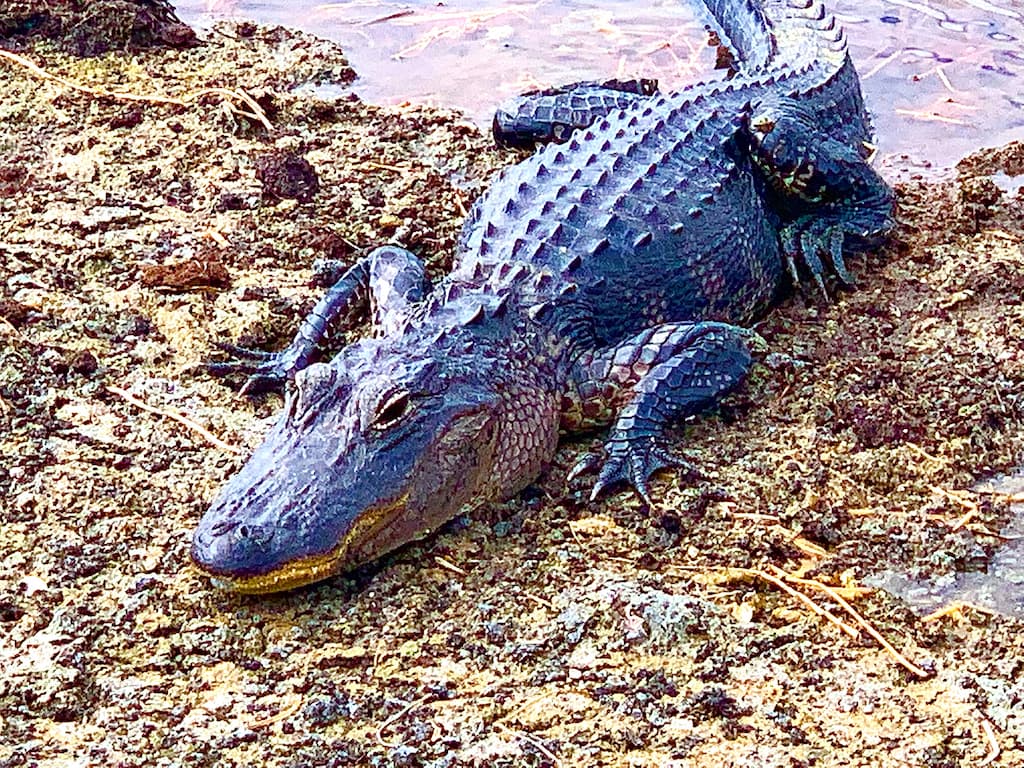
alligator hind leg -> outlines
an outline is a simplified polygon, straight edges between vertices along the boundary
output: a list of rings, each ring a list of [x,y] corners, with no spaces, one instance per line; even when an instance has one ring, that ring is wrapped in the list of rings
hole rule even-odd
[[[666,445],[666,429],[688,417],[712,407],[720,397],[740,383],[752,362],[749,347],[758,337],[748,330],[719,322],[667,323],[644,331],[621,344],[601,350],[576,366],[575,389],[563,417],[563,428],[570,430],[596,426],[614,421],[603,455],[593,454],[583,458],[571,472],[570,477],[600,467],[591,498],[595,498],[609,485],[622,481],[630,483],[647,503],[651,503],[647,480],[659,467],[678,466],[690,468],[688,463]]]
[[[537,143],[560,142],[568,140],[573,131],[588,127],[598,119],[614,111],[624,109],[657,93],[658,81],[650,79],[612,80],[602,82],[580,82],[555,88],[527,93],[504,102],[496,112],[492,126],[495,141],[501,146],[532,149]]]
[[[251,350],[227,344],[218,345],[236,357],[233,361],[207,363],[205,368],[215,375],[238,373],[249,374],[241,392],[252,394],[279,387],[314,360],[322,343],[332,328],[349,325],[369,309],[374,327],[385,332],[392,329],[409,305],[422,299],[425,293],[426,284],[423,264],[414,254],[396,246],[384,246],[376,249],[344,271],[301,323],[295,336],[287,348],[278,352]]]
[[[751,155],[774,193],[774,207],[782,219],[780,237],[787,268],[796,287],[800,284],[798,264],[807,270],[823,295],[827,298],[824,278],[827,263],[842,284],[851,285],[855,282],[844,264],[844,249],[850,240],[870,242],[881,237],[892,228],[892,191],[865,159],[861,149],[835,139],[818,127],[811,113],[794,100],[779,98],[758,105],[749,120],[748,136],[751,146]]]

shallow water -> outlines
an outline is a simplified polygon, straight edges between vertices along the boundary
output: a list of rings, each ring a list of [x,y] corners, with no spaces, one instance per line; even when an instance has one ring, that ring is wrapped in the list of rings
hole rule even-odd
[[[1024,473],[983,484],[978,490],[988,493],[1003,494],[1022,501],[1011,505],[1014,514],[1000,534],[1005,539],[986,564],[985,571],[962,573],[952,572],[933,579],[914,579],[905,574],[889,571],[868,579],[868,584],[885,590],[901,598],[919,615],[925,615],[953,603],[965,603],[1009,616],[1024,619]]]
[[[241,17],[298,27],[342,43],[360,76],[355,90],[368,100],[387,103],[408,101],[458,107],[485,125],[500,99],[536,86],[623,75],[658,77],[667,88],[710,77],[714,52],[706,45],[705,18],[695,14],[693,2],[654,0],[640,4],[614,0],[451,0],[353,0],[349,2],[311,2],[307,0],[184,0],[176,4],[185,21],[202,26],[218,18]],[[1017,0],[839,0],[829,4],[846,26],[877,129],[881,168],[891,176],[917,168],[946,168],[972,150],[1024,137],[1024,2]]]

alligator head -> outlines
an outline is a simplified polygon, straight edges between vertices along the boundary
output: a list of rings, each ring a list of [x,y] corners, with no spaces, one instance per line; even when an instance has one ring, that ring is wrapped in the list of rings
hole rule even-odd
[[[511,398],[500,371],[463,344],[462,355],[450,349],[414,348],[384,339],[367,339],[350,346],[330,363],[314,364],[297,375],[280,419],[241,470],[228,482],[195,531],[191,553],[193,561],[223,587],[254,593],[278,591],[313,582],[375,558],[436,528],[471,502],[514,491],[531,481],[557,442],[557,413],[534,398]],[[530,468],[521,466],[524,433],[535,446]]]

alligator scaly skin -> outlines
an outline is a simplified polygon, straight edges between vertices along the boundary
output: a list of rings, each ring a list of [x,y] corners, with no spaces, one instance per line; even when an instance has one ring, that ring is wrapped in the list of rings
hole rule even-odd
[[[863,158],[870,127],[842,33],[818,3],[708,0],[707,4],[737,54],[741,70],[731,81],[703,84],[670,95],[618,89],[593,99],[593,84],[540,95],[524,109],[533,121],[552,120],[586,96],[578,121],[586,125],[504,171],[473,207],[462,234],[453,272],[431,291],[415,256],[397,247],[381,247],[349,268],[304,322],[290,348],[251,365],[221,364],[220,370],[248,369],[251,390],[294,377],[280,421],[202,519],[193,540],[192,560],[226,586],[251,592],[275,591],[316,580],[366,561],[432,530],[467,507],[515,493],[534,480],[555,453],[560,434],[611,424],[604,453],[583,460],[577,470],[600,469],[594,493],[617,481],[629,482],[649,503],[648,476],[659,467],[685,464],[666,438],[666,428],[713,405],[741,381],[749,366],[752,334],[742,327],[762,313],[795,281],[812,278],[823,291],[827,272],[848,283],[843,248],[883,235],[890,223],[891,193]],[[328,325],[340,318],[372,310],[374,333],[325,363],[310,363]]]

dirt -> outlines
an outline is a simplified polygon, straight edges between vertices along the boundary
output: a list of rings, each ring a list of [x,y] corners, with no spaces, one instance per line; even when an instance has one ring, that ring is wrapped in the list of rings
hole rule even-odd
[[[38,38],[54,41],[62,50],[81,56],[94,56],[113,50],[124,51],[159,46],[187,47],[198,43],[193,30],[178,19],[168,0],[23,0],[0,0],[0,38],[7,46]]]
[[[434,275],[446,270],[466,208],[495,169],[513,160],[457,115],[419,107],[377,108],[344,95],[353,74],[336,46],[291,32],[240,25],[216,29],[202,47],[71,59],[50,42],[27,43],[22,53],[55,74],[98,90],[177,97],[178,105],[99,96],[40,79],[14,61],[0,63],[0,580],[0,766],[708,766],[1019,766],[1024,764],[1024,635],[1020,621],[966,605],[926,621],[863,581],[885,570],[926,578],[986,568],[1008,515],[1007,498],[971,488],[1019,463],[1024,433],[1024,199],[990,184],[989,174],[1020,171],[1024,144],[977,155],[947,184],[915,183],[900,189],[900,228],[890,246],[853,262],[861,284],[824,306],[795,296],[758,326],[770,348],[742,392],[679,435],[701,475],[660,474],[650,510],[624,492],[590,504],[585,477],[567,486],[566,471],[597,436],[566,442],[547,475],[517,499],[484,507],[366,569],[283,595],[253,598],[219,592],[188,564],[189,533],[219,487],[257,442],[282,401],[273,394],[250,402],[203,370],[219,341],[278,347],[318,296],[311,267],[318,257],[350,259],[381,242],[398,242],[425,256]],[[903,667],[818,583],[831,586],[918,669]]]

